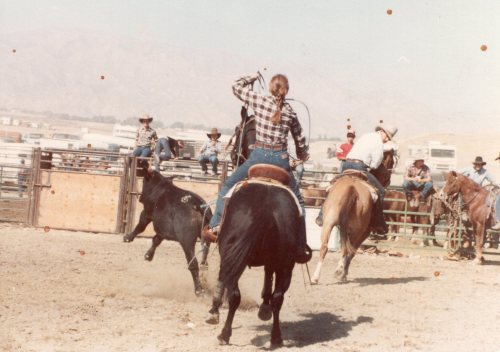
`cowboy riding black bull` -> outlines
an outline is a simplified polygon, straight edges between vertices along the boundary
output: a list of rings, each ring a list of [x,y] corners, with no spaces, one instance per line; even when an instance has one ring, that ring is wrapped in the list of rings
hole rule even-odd
[[[148,165],[143,166],[144,177],[142,193],[139,200],[143,204],[144,208],[140,215],[139,223],[132,232],[124,236],[124,242],[132,242],[137,235],[143,232],[149,223],[153,222],[155,234],[152,240],[152,245],[145,255],[145,259],[149,261],[153,259],[156,249],[164,239],[179,242],[185,254],[194,283],[196,296],[204,292],[199,277],[199,268],[195,253],[195,244],[200,235],[202,226],[210,221],[212,214],[211,210],[201,197],[192,192],[181,189],[175,186],[172,181],[172,177],[164,177],[159,172],[149,169]],[[200,265],[207,265],[207,257],[210,245],[201,238],[203,256]]]

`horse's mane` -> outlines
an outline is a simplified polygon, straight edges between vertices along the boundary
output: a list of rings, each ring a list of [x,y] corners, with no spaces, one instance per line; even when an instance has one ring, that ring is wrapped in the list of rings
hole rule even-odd
[[[459,173],[457,173],[457,179],[462,182],[463,182],[463,184],[474,191],[479,191],[482,189],[483,189],[480,185],[475,182],[470,178],[466,176]]]

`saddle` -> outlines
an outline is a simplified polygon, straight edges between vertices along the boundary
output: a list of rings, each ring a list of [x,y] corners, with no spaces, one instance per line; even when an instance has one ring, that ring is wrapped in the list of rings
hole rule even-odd
[[[290,181],[290,177],[288,172],[282,168],[274,165],[264,164],[256,164],[251,166],[248,172],[248,178],[251,179],[255,178],[259,179],[263,181],[268,180],[272,183],[276,181],[283,185],[288,185]]]
[[[288,186],[290,181],[290,177],[287,171],[277,166],[266,164],[256,164],[251,166],[248,172],[248,179],[241,181],[236,184],[228,191],[224,197],[226,201],[241,189],[250,184],[256,183],[284,189],[288,191],[295,201],[301,215],[303,215],[299,201],[293,191]]]
[[[344,175],[357,178],[364,181],[368,181],[368,179],[366,173],[362,171],[350,169],[343,171],[343,175]]]
[[[369,191],[374,203],[378,200],[379,196],[378,190],[368,182],[368,177],[367,179],[366,173],[361,171],[348,169],[343,171],[344,174],[338,175],[331,180],[330,185],[326,188],[326,192],[330,191],[334,184],[344,177],[350,177],[355,179],[363,184]]]

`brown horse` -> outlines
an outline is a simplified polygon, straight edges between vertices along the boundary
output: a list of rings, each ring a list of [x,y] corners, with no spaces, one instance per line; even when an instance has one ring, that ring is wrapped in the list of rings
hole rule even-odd
[[[358,177],[347,175],[342,175],[331,187],[323,206],[324,216],[321,238],[322,244],[320,250],[320,258],[312,279],[312,284],[317,284],[325,257],[328,250],[328,243],[333,226],[338,226],[340,231],[341,241],[341,249],[342,257],[338,264],[335,275],[339,281],[344,282],[347,280],[347,276],[350,263],[357,250],[370,233],[370,222],[372,214],[373,203],[374,204],[371,192],[371,188],[366,181]],[[374,170],[373,173],[385,188],[390,184],[391,171],[395,164],[394,150],[384,152],[384,160],[377,170]]]
[[[491,207],[487,205],[489,192],[466,176],[458,174],[454,171],[445,174],[445,178],[446,182],[442,192],[443,197],[453,196],[457,194],[460,194],[463,200],[463,205],[467,212],[468,217],[474,231],[476,251],[476,258],[474,259],[474,263],[479,264],[483,264],[484,260],[482,253],[483,241],[487,222],[491,214]]]
[[[384,211],[397,211],[401,213],[385,213],[384,215],[386,222],[402,222],[402,216],[403,218],[402,212],[404,212],[405,208],[406,197],[404,193],[400,191],[390,190],[385,191],[384,207]],[[390,232],[394,234],[399,234],[400,225],[392,224],[390,227]],[[396,236],[390,236],[389,239],[392,240],[396,240]]]

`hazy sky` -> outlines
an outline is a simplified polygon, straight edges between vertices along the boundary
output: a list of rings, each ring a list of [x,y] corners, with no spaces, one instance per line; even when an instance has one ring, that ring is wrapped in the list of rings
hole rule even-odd
[[[345,117],[351,116],[360,131],[382,118],[399,126],[419,126],[418,131],[481,132],[500,133],[500,1],[441,0],[425,1],[380,0],[280,1],[261,0],[243,1],[182,1],[154,0],[132,1],[121,0],[49,1],[0,0],[0,36],[49,28],[75,28],[127,38],[161,42],[193,53],[197,60],[205,56],[220,64],[221,78],[229,83],[234,76],[267,67],[269,72],[285,72],[291,81],[291,95],[307,102],[313,115],[313,131],[316,135],[328,126],[343,126]],[[247,66],[245,72],[234,72],[242,66],[224,60],[228,53],[244,58]],[[480,51],[481,44],[489,46],[487,51]],[[385,12],[392,8],[391,17]]]

